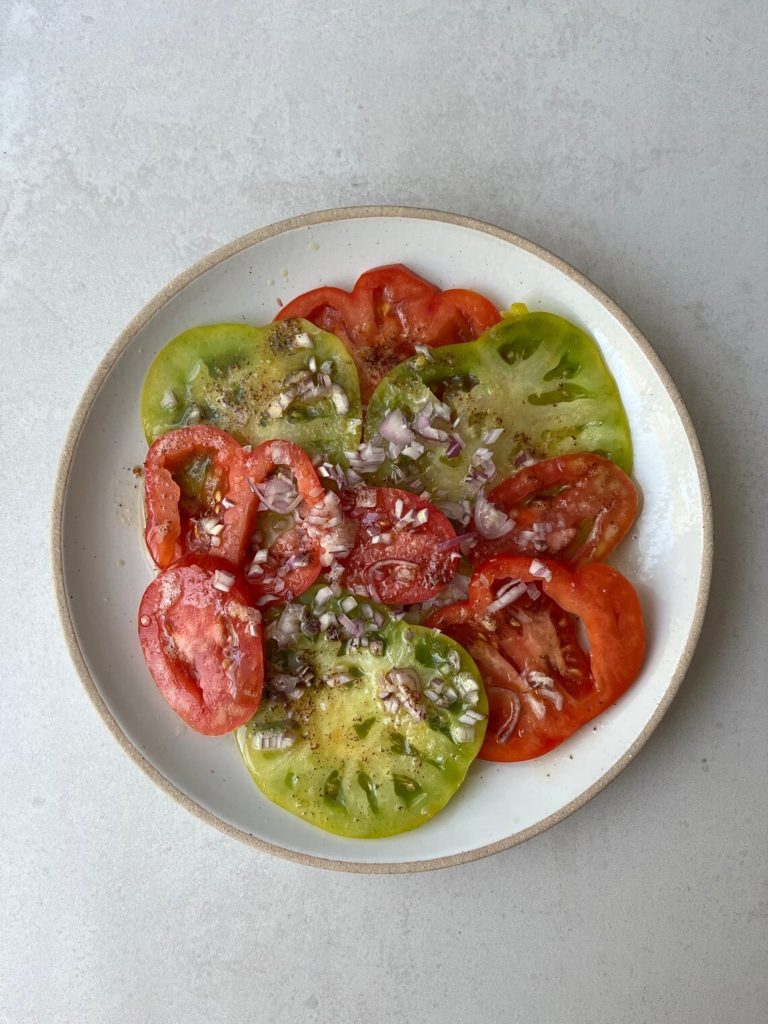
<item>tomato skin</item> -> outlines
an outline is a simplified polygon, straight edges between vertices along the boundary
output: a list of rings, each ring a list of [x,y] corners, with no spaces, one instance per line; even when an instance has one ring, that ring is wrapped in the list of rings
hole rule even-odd
[[[236,565],[242,559],[255,500],[246,482],[242,449],[231,436],[215,427],[202,425],[180,428],[163,435],[149,448],[144,467],[146,523],[145,539],[151,556],[160,569],[167,568],[183,556],[189,542],[179,509],[181,492],[171,473],[175,470],[180,470],[194,458],[206,455],[211,456],[222,494],[232,502],[231,508],[221,509],[220,519],[224,527],[216,547],[209,545],[209,550],[219,558]],[[199,539],[198,548],[204,553],[204,539]]]
[[[536,560],[551,579],[531,572],[532,559],[516,556],[497,556],[480,565],[470,581],[468,600],[435,611],[425,624],[442,630],[467,648],[483,674],[490,705],[489,727],[479,757],[494,761],[520,761],[544,755],[571,736],[574,732],[615,702],[639,674],[644,659],[645,641],[642,613],[635,589],[618,571],[602,563],[590,563],[575,568],[551,559]],[[529,624],[513,629],[515,614],[510,607],[489,613],[494,598],[493,585],[506,580],[519,580],[525,584],[534,583],[543,593],[536,610],[547,613],[554,624],[556,640],[539,646],[540,664],[536,663],[536,649],[526,634]],[[589,642],[589,656],[576,649],[575,618],[581,619]],[[540,671],[551,678],[544,691],[528,684],[530,670]],[[501,726],[514,720],[513,709],[518,716],[506,737],[498,738]],[[559,664],[562,671],[549,667]]]
[[[283,533],[270,547],[268,560],[261,577],[248,579],[249,593],[262,605],[266,603],[265,597],[272,596],[278,601],[291,600],[305,591],[314,583],[322,569],[319,540],[308,535],[301,525],[297,524]],[[256,485],[263,484],[272,470],[283,466],[289,468],[295,476],[299,494],[307,510],[318,508],[326,496],[309,457],[299,446],[288,441],[272,440],[261,444],[244,458],[246,479]],[[299,556],[309,561],[277,577],[277,571],[289,558]],[[277,579],[283,584],[278,593],[274,592]]]
[[[432,347],[473,340],[500,320],[500,313],[491,302],[480,294],[464,289],[441,290],[400,263],[369,270],[360,276],[351,292],[332,287],[321,287],[300,295],[279,311],[275,319],[302,318],[337,336],[346,344],[358,367],[363,401],[367,400],[380,380],[395,366],[415,353],[414,345],[423,344]]]
[[[191,728],[205,735],[219,735],[232,731],[249,720],[258,707],[262,693],[264,672],[261,614],[249,604],[242,581],[238,578],[227,593],[213,587],[216,570],[231,573],[231,566],[223,561],[201,558],[201,564],[182,562],[160,573],[147,587],[140,604],[138,622],[139,637],[146,663],[164,699]]]
[[[457,547],[440,547],[455,538],[456,534],[447,518],[431,503],[408,491],[376,487],[346,493],[341,497],[346,516],[358,525],[356,542],[349,555],[341,560],[345,567],[344,584],[351,589],[362,588],[375,600],[385,604],[413,603],[427,600],[435,595],[453,579],[460,559]],[[426,512],[428,517],[423,525],[416,522],[397,531],[394,526],[404,516],[414,516]],[[378,534],[391,537],[387,543],[373,543],[371,539]],[[370,495],[365,501],[376,501],[373,505],[359,503],[361,495]],[[407,563],[397,566],[393,562]],[[401,579],[397,573],[406,574]]]
[[[497,485],[488,496],[490,501],[514,520],[514,526],[508,533],[495,540],[480,540],[469,556],[475,565],[499,554],[547,555],[576,564],[604,559],[621,542],[636,518],[638,507],[638,492],[631,478],[611,460],[591,453],[570,453],[541,461],[520,470]],[[533,539],[535,524],[543,524],[548,531]]]

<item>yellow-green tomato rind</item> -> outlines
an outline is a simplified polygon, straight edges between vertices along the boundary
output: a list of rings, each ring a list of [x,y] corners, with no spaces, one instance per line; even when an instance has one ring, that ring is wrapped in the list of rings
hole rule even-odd
[[[522,305],[475,341],[441,347],[403,362],[380,383],[369,402],[365,430],[366,439],[375,440],[382,418],[393,409],[402,409],[407,420],[437,394],[450,409],[450,420],[465,446],[456,457],[447,458],[445,445],[426,441],[426,452],[416,461],[401,455],[393,475],[393,462],[386,461],[379,473],[379,483],[401,480],[417,479],[438,499],[460,500],[467,494],[467,479],[475,452],[489,446],[497,474],[488,484],[489,488],[514,472],[515,459],[522,453],[538,459],[579,451],[596,452],[610,458],[628,473],[632,464],[631,434],[619,390],[596,342],[580,328],[559,316],[543,312],[528,313]],[[483,435],[502,427],[502,435],[488,446]]]
[[[480,687],[475,709],[487,717],[487,702],[478,670],[465,650],[437,631],[394,621],[381,631],[388,645],[384,657],[361,651],[341,656],[334,654],[335,645],[319,641],[315,669],[328,675],[346,669],[362,673],[353,683],[331,688],[323,684],[308,689],[296,702],[267,697],[252,721],[236,733],[243,760],[262,794],[283,809],[324,830],[346,837],[366,839],[382,838],[418,828],[440,811],[457,792],[482,744],[487,720],[477,722],[471,743],[451,738],[460,710],[429,707],[427,720],[415,720],[401,707],[394,715],[384,710],[379,691],[379,675],[395,666],[416,669],[426,687],[435,670],[417,661],[417,646],[440,653],[455,651],[460,661],[459,672],[471,676]],[[274,723],[278,729],[290,721],[297,734],[293,747],[283,750],[255,749],[252,735]]]
[[[217,324],[195,327],[174,338],[157,354],[146,376],[141,399],[141,417],[145,436],[150,444],[162,434],[182,426],[207,423],[225,430],[241,443],[256,445],[273,437],[293,441],[312,455],[321,454],[336,458],[359,444],[362,422],[358,376],[353,362],[341,340],[305,321],[294,319],[260,327],[243,324]],[[297,387],[290,380],[300,373],[310,374],[316,383],[326,374],[325,384],[337,388],[336,395],[297,397],[283,410],[277,400]],[[339,408],[346,401],[349,409],[340,413]]]

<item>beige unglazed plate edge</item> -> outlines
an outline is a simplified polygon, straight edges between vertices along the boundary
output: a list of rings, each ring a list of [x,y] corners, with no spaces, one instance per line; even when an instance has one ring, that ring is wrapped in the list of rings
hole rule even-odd
[[[96,369],[78,405],[69,428],[56,475],[51,526],[51,546],[54,586],[58,613],[69,651],[87,694],[120,746],[158,786],[192,813],[219,830],[258,849],[301,864],[354,873],[396,874],[437,869],[466,863],[511,848],[549,829],[585,804],[613,780],[639,752],[661,720],[677,692],[691,660],[703,623],[711,577],[713,541],[712,504],[702,453],[690,416],[673,380],[648,341],[619,306],[587,278],[557,256],[519,235],[473,218],[427,209],[391,206],[336,208],[298,216],[253,231],[216,250],[176,277],[141,309],[117,338]],[[257,243],[284,232],[329,221],[378,217],[397,217],[441,221],[496,236],[541,258],[568,276],[600,302],[625,329],[655,369],[679,415],[695,460],[703,512],[703,553],[700,582],[693,621],[686,644],[663,698],[635,742],[592,786],[555,813],[518,834],[485,846],[440,858],[393,863],[350,862],[304,854],[277,846],[232,826],[187,796],[158,771],[126,736],[103,699],[88,668],[73,623],[66,592],[63,564],[62,535],[64,503],[75,449],[94,399],[117,359],[141,328],[172,298],[196,278],[227,258]]]

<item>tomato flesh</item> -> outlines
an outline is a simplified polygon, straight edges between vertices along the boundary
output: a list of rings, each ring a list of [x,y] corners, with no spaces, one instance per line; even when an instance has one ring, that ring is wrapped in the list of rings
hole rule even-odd
[[[191,727],[204,735],[218,735],[232,731],[250,719],[260,703],[263,684],[263,660],[261,614],[248,603],[243,583],[235,579],[228,563],[207,560],[202,564],[179,564],[161,573],[150,583],[141,600],[138,625],[140,642],[146,662],[161,694],[172,708]]]
[[[351,292],[333,287],[321,287],[300,295],[280,310],[275,319],[300,317],[337,336],[345,343],[358,368],[363,402],[367,401],[379,381],[396,365],[414,354],[416,343],[431,347],[473,340],[498,321],[501,315],[490,301],[478,293],[463,289],[441,290],[401,264],[371,269],[360,276]]]
[[[486,684],[490,704],[489,725],[479,757],[494,761],[518,761],[538,757],[553,749],[617,700],[639,674],[644,656],[644,626],[639,601],[632,585],[616,570],[599,562],[574,568],[553,560],[500,556],[481,564],[471,579],[468,600],[438,610],[429,617],[426,624],[442,630],[464,645],[477,663]],[[580,647],[577,630],[579,618],[589,641],[589,654]],[[500,585],[510,594],[524,592],[505,605]]]
[[[513,525],[503,536],[491,540],[481,538],[470,554],[473,563],[478,564],[498,554],[547,555],[576,564],[604,559],[617,547],[632,525],[637,515],[638,495],[635,485],[623,470],[608,459],[589,453],[570,453],[536,463],[520,470],[495,487],[489,494],[489,500],[509,517]]]
[[[344,584],[353,591],[364,593],[385,604],[413,603],[426,600],[436,595],[454,576],[460,557],[455,547],[449,547],[456,536],[449,521],[434,505],[410,492],[394,488],[361,488],[344,496],[346,516],[357,526],[357,538],[349,555],[341,561],[345,567]]]

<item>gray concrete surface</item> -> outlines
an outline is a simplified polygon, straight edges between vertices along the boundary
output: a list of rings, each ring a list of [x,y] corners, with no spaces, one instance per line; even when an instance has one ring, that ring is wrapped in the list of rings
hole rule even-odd
[[[766,443],[768,220],[766,213],[768,10],[764,2],[402,2],[133,2],[0,0],[0,305],[3,577],[0,624],[0,1020],[4,1024],[277,1021],[444,1024],[448,1022],[758,1024],[768,1016],[767,554],[768,464]],[[172,276],[214,247],[254,227],[312,208],[382,202],[434,206],[495,221],[552,248],[613,294],[651,339],[681,388],[701,437],[713,487],[717,533],[713,594],[700,648],[677,702],[640,756],[603,794],[560,826],[517,850],[461,868],[422,876],[366,877],[335,875],[270,859],[215,833],[168,800],[122,754],[85,698],[59,634],[49,580],[47,536],[53,473],[68,420],[97,361],[128,318]]]

